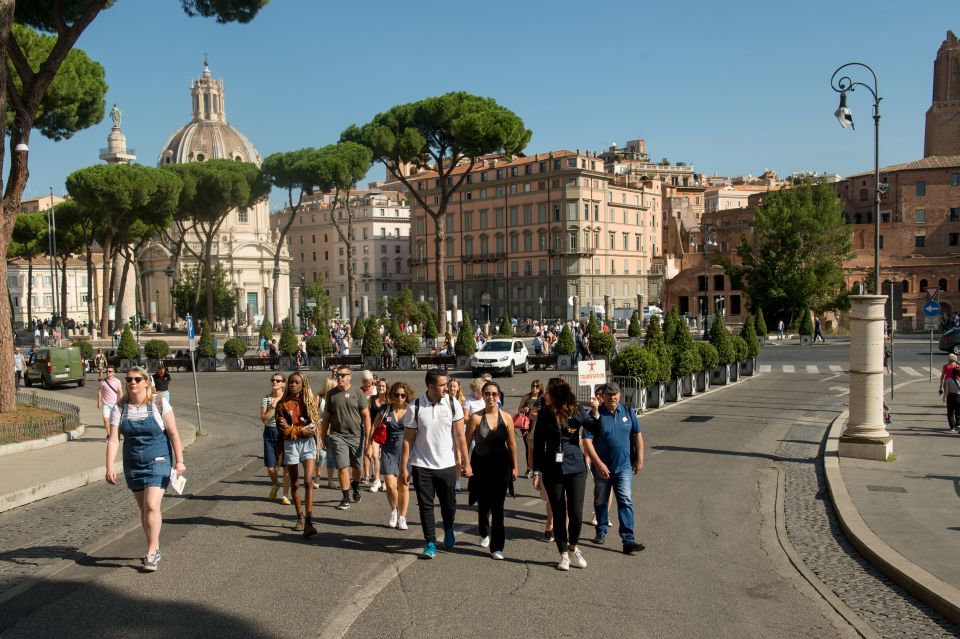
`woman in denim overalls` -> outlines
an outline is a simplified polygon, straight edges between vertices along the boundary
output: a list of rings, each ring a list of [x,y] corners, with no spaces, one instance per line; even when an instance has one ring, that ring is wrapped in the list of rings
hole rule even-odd
[[[169,483],[174,461],[178,476],[185,474],[182,448],[173,412],[166,398],[161,398],[159,405],[154,401],[154,391],[149,373],[141,367],[134,367],[126,375],[126,397],[114,409],[111,415],[106,464],[106,482],[116,485],[114,462],[119,444],[119,434],[124,435],[123,452],[124,474],[128,488],[134,492],[141,515],[141,521],[147,542],[147,552],[143,561],[144,571],[156,571],[160,559],[159,536],[162,521],[160,507],[163,493]]]

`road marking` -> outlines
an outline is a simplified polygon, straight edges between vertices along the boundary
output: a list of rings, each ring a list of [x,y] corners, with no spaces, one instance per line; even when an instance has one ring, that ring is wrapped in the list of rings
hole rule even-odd
[[[815,374],[819,373],[819,369],[817,365],[811,365],[813,364],[809,365],[806,365],[806,372],[808,373]]]
[[[759,370],[759,372],[764,373],[770,373],[772,370],[772,366],[768,364],[763,364],[765,365],[760,365]]]
[[[794,373],[795,369],[794,365],[788,364],[784,364],[782,367],[784,373]]]
[[[531,507],[538,504],[539,502],[540,504],[542,500],[538,498],[534,498],[527,501],[522,504],[526,507]]]
[[[849,392],[849,387],[836,386],[832,386],[828,389],[836,392],[840,395],[848,394]]]
[[[829,365],[829,369],[830,371],[835,373],[839,373],[843,372],[843,367],[839,365]]]
[[[915,369],[911,367],[902,366],[898,368],[902,371],[908,375],[918,377],[922,374]]]

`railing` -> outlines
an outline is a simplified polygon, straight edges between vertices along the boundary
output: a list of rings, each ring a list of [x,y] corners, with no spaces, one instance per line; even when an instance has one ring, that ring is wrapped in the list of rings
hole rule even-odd
[[[40,396],[35,393],[20,392],[15,396],[18,405],[50,410],[61,413],[57,416],[37,417],[28,417],[15,424],[0,425],[0,443],[12,443],[44,438],[70,431],[80,426],[79,407],[56,400]]]
[[[136,156],[136,150],[132,148],[127,147],[120,153],[116,151],[109,148],[100,148],[99,153],[100,156],[117,153],[121,155]]]
[[[623,376],[608,376],[608,381],[616,383],[621,387],[621,400],[627,408],[637,413],[642,412],[646,406],[645,397],[640,397],[646,390],[641,386],[639,378]],[[576,394],[579,403],[588,404],[591,398],[590,391],[591,386],[578,386],[578,375],[570,373],[562,373],[558,376],[568,383]]]

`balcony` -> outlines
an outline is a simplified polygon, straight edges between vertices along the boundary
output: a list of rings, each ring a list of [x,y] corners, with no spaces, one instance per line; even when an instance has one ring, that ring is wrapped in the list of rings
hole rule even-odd
[[[407,263],[411,266],[420,266],[424,265],[428,263],[428,259],[424,257],[418,258],[410,258]]]
[[[494,262],[506,260],[506,252],[497,252],[495,253],[475,254],[469,255],[465,255],[461,258],[463,262],[471,262],[475,263],[482,262]]]
[[[548,253],[552,256],[586,256],[588,257],[596,255],[596,247],[577,247],[579,248],[565,249],[550,249]]]

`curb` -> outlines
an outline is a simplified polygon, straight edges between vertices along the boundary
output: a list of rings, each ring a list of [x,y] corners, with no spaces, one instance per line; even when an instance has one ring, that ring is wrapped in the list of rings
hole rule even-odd
[[[46,438],[4,445],[0,447],[0,456],[44,448],[51,446],[60,444],[77,439],[85,433],[86,424],[80,424],[76,429]]]
[[[848,494],[840,469],[838,451],[838,440],[848,419],[848,411],[845,410],[835,418],[830,426],[823,454],[823,463],[827,484],[834,510],[844,534],[860,554],[888,577],[920,600],[934,608],[954,624],[960,624],[960,591],[916,565],[892,548],[867,526]]]
[[[16,508],[84,486],[94,482],[104,480],[106,469],[105,464],[97,467],[26,488],[6,495],[0,495],[0,513]],[[181,429],[182,448],[186,449],[196,441],[196,428],[191,422],[184,422]],[[120,476],[123,467],[122,459],[115,462],[115,469]]]

